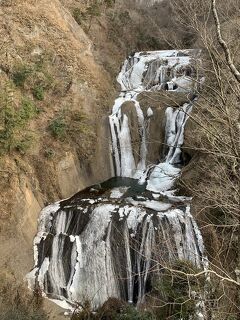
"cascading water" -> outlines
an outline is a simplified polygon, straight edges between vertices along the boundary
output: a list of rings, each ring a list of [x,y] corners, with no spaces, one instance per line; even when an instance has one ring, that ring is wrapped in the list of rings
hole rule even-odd
[[[181,147],[183,143],[184,127],[193,103],[188,102],[179,107],[167,107],[165,113],[165,138],[163,150],[154,163],[148,162],[149,122],[154,122],[155,110],[149,106],[142,106],[138,99],[142,93],[149,94],[156,92],[160,95],[183,94],[187,96],[193,94],[197,81],[193,61],[197,61],[199,52],[194,50],[135,53],[126,60],[118,77],[121,88],[120,96],[116,100],[109,118],[112,140],[112,150],[115,167],[115,177],[104,183],[85,189],[71,198],[46,207],[40,214],[38,233],[34,241],[34,253],[35,265],[28,277],[31,286],[39,286],[47,297],[53,299],[64,307],[83,301],[89,300],[95,309],[110,298],[114,297],[138,304],[143,302],[145,295],[152,287],[152,267],[161,275],[161,266],[167,265],[177,259],[190,261],[199,268],[204,268],[205,264],[203,240],[197,225],[190,213],[189,198],[175,195],[174,182],[181,172],[182,158]],[[133,147],[132,129],[129,108],[135,112],[137,119],[138,145]],[[136,158],[134,148],[138,150]],[[158,158],[163,159],[159,163]]]

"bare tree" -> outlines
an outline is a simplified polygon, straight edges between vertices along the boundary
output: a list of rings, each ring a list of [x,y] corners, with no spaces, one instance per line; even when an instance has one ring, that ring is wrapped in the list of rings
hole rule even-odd
[[[192,161],[183,171],[180,184],[182,188],[193,196],[193,211],[202,228],[211,264],[211,270],[214,295],[215,316],[227,320],[230,314],[235,317],[240,313],[239,307],[239,280],[240,258],[239,246],[240,216],[240,128],[239,124],[240,116],[239,102],[240,98],[239,73],[238,69],[239,61],[237,54],[239,47],[238,35],[239,21],[238,13],[240,5],[239,1],[232,0],[228,2],[217,0],[185,1],[172,1],[176,21],[184,28],[191,29],[196,36],[196,46],[202,49],[203,64],[201,72],[205,74],[205,84],[203,90],[198,92],[198,98],[186,129],[186,139],[183,151],[189,153],[192,157]],[[225,273],[233,280],[232,284],[220,279]]]
[[[221,27],[219,19],[218,14],[216,7],[216,0],[212,0],[212,11],[215,23],[217,36],[217,39],[219,43],[223,49],[225,55],[226,61],[232,73],[239,83],[240,83],[240,73],[237,69],[233,62],[231,55],[231,53],[227,45],[222,36]]]

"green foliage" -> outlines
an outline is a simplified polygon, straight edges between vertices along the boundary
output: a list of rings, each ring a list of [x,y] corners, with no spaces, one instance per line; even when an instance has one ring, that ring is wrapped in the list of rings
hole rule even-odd
[[[24,137],[18,141],[16,141],[15,147],[17,151],[18,151],[22,154],[25,154],[27,151],[31,146],[34,140],[33,136],[31,135],[26,134],[26,135],[22,136]]]
[[[20,105],[16,106],[10,101],[8,101],[8,97],[2,93],[0,104],[0,124],[1,122],[0,131],[0,154],[9,152],[14,149],[19,151],[24,154],[30,146],[33,139],[30,134],[26,132],[26,127],[30,120],[34,118],[38,113],[39,111],[33,103],[33,102],[28,99],[23,99]]]
[[[68,123],[68,133],[71,138],[74,139],[74,136],[79,134],[80,133],[87,135],[91,135],[90,129],[88,125],[87,124],[87,119],[85,114],[80,111],[74,111],[69,114]]]
[[[64,143],[73,144],[75,148],[77,145],[77,151],[79,155],[82,159],[92,156],[93,145],[95,140],[95,132],[93,129],[92,122],[86,115],[83,111],[79,110],[72,110],[67,108],[63,110],[56,114],[54,118],[49,122],[48,130],[55,139],[60,141]],[[46,158],[52,158],[51,151],[50,153],[45,153]]]
[[[45,91],[51,89],[53,85],[53,79],[47,70],[46,60],[45,62],[43,58],[36,61],[36,62],[26,65],[15,66],[12,75],[12,80],[15,85],[23,90],[32,92],[34,98],[40,101],[44,100],[44,95]]]
[[[20,108],[18,112],[19,119],[21,123],[19,123],[23,126],[30,120],[34,118],[39,112],[39,110],[31,100],[25,98],[25,99],[22,100],[22,103]]]
[[[15,70],[12,75],[12,79],[14,84],[18,87],[24,87],[25,82],[29,76],[32,72],[32,69],[29,67],[24,65],[20,65],[15,68]]]
[[[89,17],[100,16],[101,12],[100,9],[100,5],[97,3],[93,3],[92,5],[88,7],[86,11],[86,15],[91,16]]]
[[[49,129],[53,137],[54,137],[61,140],[67,137],[71,138],[73,141],[77,136],[77,140],[79,140],[79,134],[91,136],[91,131],[89,126],[87,123],[87,118],[85,114],[80,111],[75,111],[67,110],[68,109],[61,111],[56,117],[56,118],[52,120],[49,126]]]
[[[91,24],[92,18],[100,16],[101,14],[102,5],[104,5],[109,8],[110,7],[112,7],[115,2],[115,0],[104,0],[102,1],[94,1],[87,7],[85,11],[83,11],[79,8],[77,7],[73,8],[72,13],[73,16],[76,22],[80,25],[89,20]]]
[[[44,89],[42,85],[35,85],[33,89],[32,90],[32,91],[34,98],[40,101],[44,100]]]
[[[85,19],[86,19],[86,15],[79,9],[81,8],[74,8],[72,12],[72,14],[76,22],[77,22],[80,26]]]
[[[55,119],[53,119],[49,126],[49,129],[53,137],[55,137],[57,139],[63,140],[65,138],[66,134],[67,126],[66,121],[63,116],[62,114]]]

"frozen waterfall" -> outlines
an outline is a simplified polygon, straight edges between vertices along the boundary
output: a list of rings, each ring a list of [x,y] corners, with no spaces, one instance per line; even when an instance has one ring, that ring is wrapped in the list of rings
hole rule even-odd
[[[204,268],[205,263],[203,240],[198,227],[190,212],[190,198],[175,195],[174,184],[181,171],[183,165],[181,147],[184,141],[184,128],[192,107],[192,102],[188,101],[177,107],[163,105],[165,112],[163,119],[165,136],[162,149],[153,163],[148,160],[150,146],[149,125],[155,121],[155,107],[151,106],[151,99],[147,105],[142,106],[140,97],[143,93],[147,96],[156,93],[160,95],[194,95],[197,84],[195,64],[198,58],[199,52],[195,50],[165,51],[136,53],[125,60],[117,80],[121,86],[121,92],[114,105],[109,119],[112,141],[111,145],[115,171],[115,178],[84,190],[69,199],[61,201],[42,210],[39,220],[38,233],[34,241],[34,253],[35,265],[28,277],[30,286],[39,286],[47,297],[69,306],[78,302],[89,300],[94,308],[101,306],[109,297],[114,297],[138,304],[144,301],[145,294],[152,289],[152,267],[161,277],[161,267],[177,260],[187,260],[199,268]],[[133,141],[132,116],[136,115],[136,141],[134,146]]]

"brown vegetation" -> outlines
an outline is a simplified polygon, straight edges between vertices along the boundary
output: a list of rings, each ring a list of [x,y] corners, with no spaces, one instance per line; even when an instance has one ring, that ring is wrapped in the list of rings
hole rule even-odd
[[[33,294],[25,287],[26,286],[15,279],[14,275],[3,269],[2,269],[0,273],[0,279],[1,283],[0,292],[0,316],[1,320],[48,320],[47,314],[43,311],[42,306],[42,299],[41,292],[37,292],[37,289]]]

